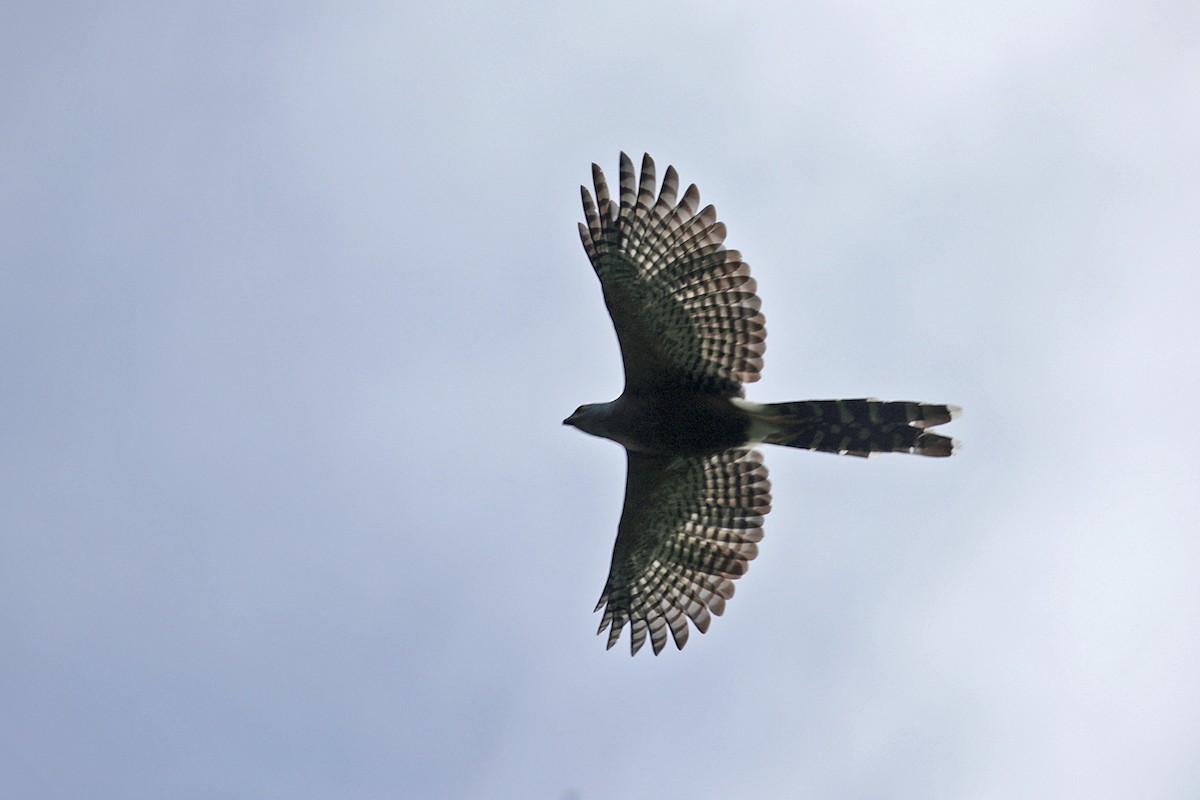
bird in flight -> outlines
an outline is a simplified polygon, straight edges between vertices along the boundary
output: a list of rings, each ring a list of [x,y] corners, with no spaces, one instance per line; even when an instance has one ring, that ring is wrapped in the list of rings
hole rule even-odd
[[[608,578],[596,610],[604,610],[598,634],[608,630],[607,647],[611,649],[628,623],[632,655],[649,639],[656,655],[666,646],[668,632],[679,650],[688,642],[688,619],[703,634],[734,593],[733,580],[744,574],[756,553],[771,498],[767,470],[755,446],[762,443],[864,457],[877,452],[904,452],[936,457],[951,456],[956,442],[929,430],[958,416],[957,406],[866,399],[802,401],[761,405],[744,399],[743,385],[760,379],[766,332],[755,282],[739,252],[724,248],[726,231],[711,204],[699,210],[699,192],[691,184],[680,199],[676,169],[668,167],[658,190],[654,161],[645,155],[639,179],[628,156],[621,152],[619,196],[614,202],[601,169],[593,163],[594,196],[581,186],[585,222],[578,225],[583,245],[598,277],[619,342],[625,373],[625,391],[613,402],[582,405],[563,423],[622,444],[627,452],[626,493]]]

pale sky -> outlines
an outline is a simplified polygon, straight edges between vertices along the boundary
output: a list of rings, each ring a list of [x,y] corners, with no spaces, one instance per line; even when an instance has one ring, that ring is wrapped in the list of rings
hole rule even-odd
[[[0,615],[0,796],[19,798],[334,798],[822,798],[1188,800],[1200,796],[1200,422],[1200,7],[1193,2],[841,3],[250,3],[23,4],[0,28]],[[621,448],[560,425],[579,403],[612,400],[622,389],[617,343],[575,228],[593,160],[614,176],[620,150],[675,166],[716,208],[757,279],[770,334],[758,401],[865,396],[961,404],[966,414],[944,430],[964,443],[955,459],[849,458],[767,447],[774,499],[760,552],[724,615],[680,652],[629,654],[594,635],[624,487]]]

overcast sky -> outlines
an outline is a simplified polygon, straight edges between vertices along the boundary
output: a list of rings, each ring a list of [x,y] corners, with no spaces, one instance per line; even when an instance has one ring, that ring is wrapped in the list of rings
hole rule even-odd
[[[7,10],[0,39],[0,795],[16,798],[547,798],[905,798],[1182,800],[1200,797],[1200,223],[1200,6],[1193,2],[1050,2],[992,3],[24,3]],[[764,378],[748,394],[758,401],[867,396],[961,404],[966,414],[946,430],[965,445],[953,460],[890,456],[862,460],[768,447],[774,502],[760,554],[722,617],[681,652],[606,650],[594,633],[624,488],[621,448],[560,425],[577,404],[614,399],[623,380],[615,338],[575,228],[593,160],[615,175],[619,150],[674,165],[718,211],[757,278],[770,333]]]

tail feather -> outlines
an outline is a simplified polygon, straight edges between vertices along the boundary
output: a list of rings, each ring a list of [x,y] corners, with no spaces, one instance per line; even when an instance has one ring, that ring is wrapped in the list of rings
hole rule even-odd
[[[868,398],[849,400],[820,400],[762,405],[773,429],[764,439],[766,443],[863,457],[880,452],[905,452],[934,457],[950,456],[958,446],[955,440],[926,430],[935,426],[949,422],[961,414],[961,409],[951,405],[934,405],[902,401],[885,402]]]

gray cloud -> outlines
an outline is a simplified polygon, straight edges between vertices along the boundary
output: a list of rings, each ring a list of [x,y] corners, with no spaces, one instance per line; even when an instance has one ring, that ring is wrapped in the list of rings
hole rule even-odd
[[[824,5],[545,7],[222,4],[189,10],[132,3],[85,9],[39,6],[4,31],[3,256],[0,498],[1,782],[13,796],[232,797],[1193,797],[1199,788],[1200,514],[1191,444],[1197,437],[1200,163],[1191,6],[1064,3],[952,9]],[[944,462],[768,451],[776,501],[761,552],[724,617],[683,652],[631,659],[592,636],[624,485],[620,451],[560,428],[578,403],[611,399],[621,388],[616,342],[574,228],[590,160],[613,170],[618,150],[649,151],[715,203],[759,282],[771,337],[757,400],[871,395],[962,404],[963,456]]]

